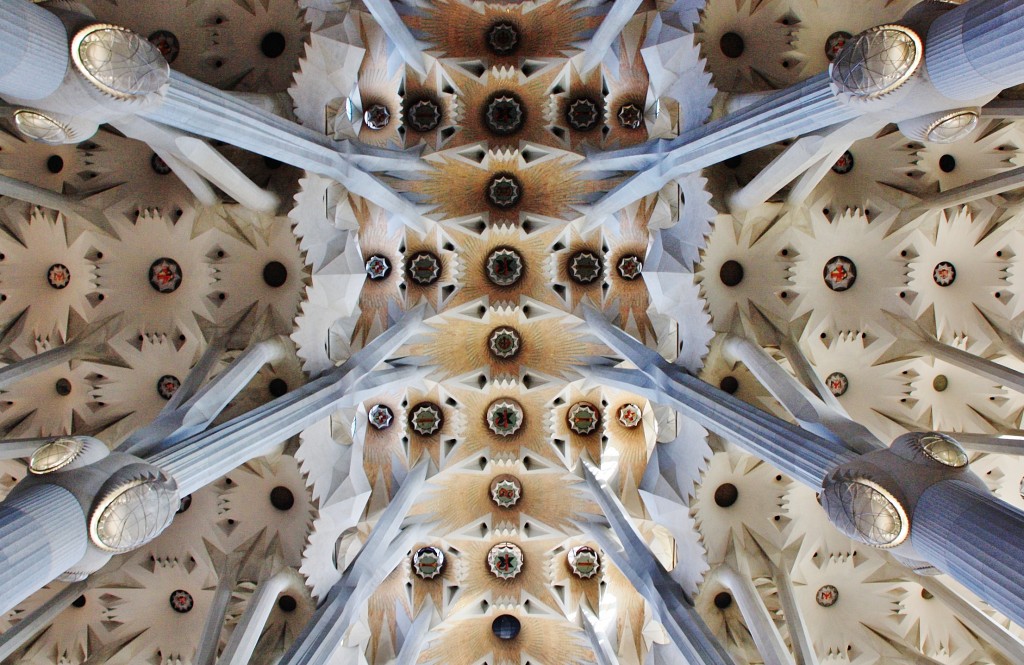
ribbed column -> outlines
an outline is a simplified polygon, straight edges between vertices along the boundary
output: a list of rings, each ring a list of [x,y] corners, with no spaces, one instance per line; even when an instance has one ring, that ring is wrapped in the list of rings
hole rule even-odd
[[[26,0],[0,0],[0,95],[29,100],[42,99],[55,92],[62,82],[69,64],[69,47],[66,29],[60,20],[52,13]]]
[[[797,421],[804,429],[861,453],[865,453],[884,447],[864,426],[849,419],[846,415],[816,396],[778,363],[758,344],[744,337],[728,334],[723,345],[723,352],[730,361],[743,363],[754,376]]]
[[[88,540],[85,517],[78,501],[68,490],[54,485],[38,485],[9,497],[0,504],[0,608],[0,615],[9,611],[30,595],[78,562],[85,554]]]
[[[637,529],[625,507],[605,481],[598,479],[593,463],[582,460],[583,477],[609,526],[610,531],[593,521],[584,521],[576,524],[591,537],[647,601],[686,663],[693,665],[726,665],[732,661],[721,644],[713,635],[695,608],[693,602],[672,576],[658,561]],[[611,536],[611,531],[618,539],[617,543]]]
[[[146,460],[161,468],[175,479],[182,496],[192,493],[243,463],[266,454],[278,444],[333,411],[344,394],[344,386],[337,384],[337,376],[327,376],[307,384],[296,390],[213,429],[185,440],[177,446],[152,456]]]
[[[148,426],[137,430],[122,443],[119,449],[142,457],[170,447],[179,441],[203,430],[215,419],[232,399],[247,386],[254,375],[266,364],[275,362],[284,356],[286,349],[282,338],[275,337],[250,346],[244,351],[225,369],[182,403],[169,402],[162,413]],[[210,367],[205,365],[193,367],[193,372],[200,372],[202,376],[189,376],[187,382],[194,385],[206,378]],[[183,393],[183,385],[175,394]]]
[[[1020,565],[1024,558],[1024,513],[1000,500],[991,494],[959,480],[948,480],[934,484],[921,495],[911,519],[911,543],[921,557],[951,576],[1019,625],[1024,625],[1024,574]]]
[[[22,379],[50,368],[80,357],[84,349],[73,341],[64,345],[33,355],[0,368],[0,389],[6,388]]]
[[[749,577],[739,573],[729,565],[724,565],[715,570],[714,575],[732,594],[737,601],[745,623],[765,664],[766,665],[792,665],[792,660],[780,634],[763,601]]]
[[[771,95],[725,117],[689,131],[672,140],[655,142],[632,148],[589,155],[577,168],[592,170],[642,170],[609,192],[592,207],[591,214],[600,217],[608,216],[642,197],[655,192],[672,179],[767,145],[854,119],[859,112],[840,102],[833,92],[828,74],[821,74]]]
[[[282,592],[287,589],[294,577],[287,571],[282,571],[260,583],[250,600],[242,617],[239,621],[218,661],[218,665],[244,665],[249,662],[275,603]]]
[[[953,99],[968,100],[996,93],[1005,88],[1024,83],[1024,50],[1020,47],[1024,38],[1024,4],[1019,0],[972,0],[947,12],[934,21],[929,29],[925,46],[925,65],[932,82],[939,91]]]
[[[641,0],[614,0],[611,8],[586,47],[580,68],[580,76],[585,76],[601,63],[607,53],[618,38],[641,4]]]
[[[87,590],[90,585],[85,581],[70,584],[32,611],[22,616],[17,624],[0,635],[0,662],[3,662],[35,636],[42,632],[53,620]]]
[[[1000,652],[1012,663],[1024,663],[1024,644],[997,620],[971,603],[959,593],[949,588],[936,577],[930,576],[914,576],[913,579],[942,603],[958,620],[979,636],[988,644]]]
[[[422,76],[426,77],[427,71],[421,46],[415,38],[409,28],[402,20],[391,0],[366,0],[364,4],[380,27],[392,42],[405,63]]]
[[[816,435],[749,404],[685,372],[610,323],[600,312],[587,307],[585,317],[595,335],[619,355],[641,369],[627,369],[593,365],[585,370],[586,375],[604,385],[620,387],[647,398],[653,402],[671,407],[711,431],[815,490],[819,490],[825,477],[838,465],[853,460],[856,456],[845,442],[839,442]]]
[[[271,451],[276,445],[344,405],[357,403],[393,384],[409,382],[422,373],[416,367],[404,367],[373,372],[373,368],[393,353],[419,331],[424,309],[421,305],[411,311],[344,363],[318,378],[287,394],[209,430],[185,439],[173,447],[147,457],[147,461],[162,468],[175,479],[182,496],[198,490],[237,466]]]
[[[417,151],[402,152],[398,151],[362,150],[351,144],[336,142],[325,135],[283,118],[231,94],[172,71],[171,82],[161,106],[142,114],[144,118],[197,135],[226,142],[241,148],[336,180],[352,192],[409,221],[419,220],[419,213],[414,205],[367,171],[408,170],[411,165],[421,166]]]
[[[779,599],[793,649],[794,659],[797,665],[817,665],[818,661],[808,629],[795,595],[793,585],[785,563],[779,566],[766,557],[765,559],[775,582]]]
[[[413,545],[430,532],[431,524],[420,522],[402,528],[402,524],[425,485],[428,462],[426,458],[409,471],[401,486],[378,519],[354,562],[346,568],[314,615],[279,662],[283,665],[327,665],[344,661],[333,657],[340,648],[351,624],[373,592],[394,569]]]

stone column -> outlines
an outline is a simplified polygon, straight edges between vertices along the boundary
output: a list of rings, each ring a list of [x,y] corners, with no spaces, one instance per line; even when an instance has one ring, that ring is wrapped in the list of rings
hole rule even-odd
[[[797,665],[818,665],[818,661],[808,629],[797,600],[789,573],[785,564],[778,566],[767,557],[764,557],[774,579]]]
[[[355,404],[382,390],[389,384],[406,383],[420,373],[414,367],[379,372],[357,387],[346,385],[334,372],[217,427],[185,439],[180,444],[152,456],[146,460],[161,468],[176,481],[181,495],[189,494],[201,488],[245,462],[267,454],[278,444],[343,406]]]
[[[13,439],[0,441],[0,459],[23,459],[28,458],[43,444],[51,440],[54,437],[41,437],[39,438]]]
[[[0,662],[3,662],[35,636],[43,631],[54,619],[77,599],[89,587],[85,581],[70,584],[46,601],[35,610],[23,616],[17,624],[0,635]]]
[[[1024,4],[1018,0],[972,0],[943,14],[931,24],[927,37],[926,68],[933,85],[946,96],[960,100],[971,100],[1019,84],[1024,66],[1024,52],[1021,48],[1021,36],[1024,32]]]
[[[39,6],[23,0],[0,0],[0,95],[17,97],[28,100],[42,99],[56,91],[63,81],[69,64],[70,54],[67,33],[63,24],[55,15]]]
[[[280,661],[281,665],[327,665],[337,662],[348,662],[335,658],[351,625],[372,593],[394,569],[414,544],[429,532],[430,525],[420,523],[401,528],[402,523],[425,484],[428,459],[424,459],[408,473],[403,483],[380,517],[353,563],[342,573],[342,577],[329,592],[326,599]]]
[[[244,665],[249,662],[268,618],[280,594],[288,588],[294,577],[289,571],[282,571],[261,582],[250,599],[245,611],[235,628],[217,663],[221,665]]]
[[[191,371],[203,374],[194,381],[191,373],[179,390],[186,399],[180,401],[172,398],[164,410],[152,423],[129,436],[118,449],[141,456],[151,455],[205,429],[238,393],[242,391],[258,371],[266,364],[275,362],[285,356],[287,349],[283,338],[275,337],[249,346],[221,373],[190,395],[185,395],[184,388],[194,389],[198,383],[206,378],[209,368],[202,360]],[[224,344],[211,345],[215,359],[219,357]],[[209,349],[204,354],[203,360],[208,360]]]
[[[416,665],[420,654],[427,641],[431,626],[432,616],[434,612],[432,601],[426,600],[415,620],[406,633],[399,653],[396,658],[394,665]]]
[[[579,608],[580,620],[595,655],[596,665],[619,665],[619,661],[616,653],[608,638],[607,634],[599,628],[597,619],[590,607],[588,602],[585,598],[581,600]]]
[[[585,76],[601,63],[608,51],[619,37],[626,26],[633,17],[642,0],[614,0],[612,6],[588,44],[585,49],[580,67],[580,76]]]
[[[947,435],[955,439],[969,450],[988,453],[998,453],[1012,455],[1024,455],[1024,431],[1017,430],[1013,433],[1001,434],[986,434],[959,432],[943,432]]]
[[[647,195],[655,193],[672,180],[724,160],[779,141],[851,120],[859,116],[859,112],[843,104],[834,96],[828,74],[821,74],[769,96],[735,113],[684,133],[677,138],[615,151],[590,154],[577,168],[591,170],[636,170],[640,171],[596,201],[589,214],[606,217]]]
[[[268,453],[279,443],[344,405],[358,403],[394,383],[411,381],[426,371],[412,366],[373,372],[373,368],[395,352],[418,331],[424,309],[420,307],[410,312],[340,366],[329,371],[317,379],[287,394],[212,429],[189,437],[172,447],[152,455],[146,460],[163,469],[174,478],[181,495],[190,494],[243,463]]]
[[[584,314],[595,335],[616,353],[640,369],[624,369],[593,365],[584,372],[602,384],[617,386],[674,409],[790,476],[816,490],[820,488],[823,480],[836,466],[853,459],[855,455],[846,444],[809,432],[749,404],[685,372],[610,323],[597,310],[587,309]]]
[[[38,485],[21,492],[15,490],[0,506],[0,590],[0,614],[8,612],[30,595],[75,564],[85,555],[88,540],[85,516],[77,499],[70,491],[55,485]]]
[[[362,151],[348,144],[339,143],[321,133],[280,117],[233,95],[173,71],[170,83],[161,106],[141,114],[144,118],[193,134],[222,141],[264,156],[335,179],[353,193],[363,197],[414,224],[418,223],[420,214],[415,205],[366,171],[379,161],[381,170],[413,162],[419,165],[418,151],[391,152],[386,156],[373,151]]]
[[[1017,189],[1024,186],[1024,167],[1017,167],[940,193],[928,195],[916,206],[912,210],[920,212],[937,209],[958,206],[962,204]]]
[[[723,353],[733,362],[742,362],[754,376],[793,417],[804,429],[861,453],[885,447],[864,426],[852,421],[841,409],[835,400],[830,404],[819,398],[780,365],[758,344],[744,337],[728,334],[723,345]]]
[[[728,589],[736,600],[742,615],[765,665],[792,665],[792,659],[773,620],[749,577],[741,574],[728,565],[722,565],[714,573],[714,577]]]
[[[9,364],[0,369],[0,389],[4,389],[24,378],[81,357],[86,349],[72,342],[65,344]]]
[[[911,524],[910,541],[918,553],[937,568],[951,576],[1019,625],[1024,625],[1024,573],[1020,567],[1024,557],[1024,512],[961,480],[947,480],[935,484],[925,490],[916,504]]]
[[[393,44],[404,62],[422,76],[426,76],[427,72],[422,51],[423,47],[415,38],[396,10],[391,0],[365,0],[364,5]]]
[[[580,462],[584,480],[618,541],[612,539],[609,529],[592,520],[577,524],[602,548],[604,556],[609,557],[634,587],[650,604],[654,614],[662,624],[674,646],[681,654],[685,662],[695,665],[726,665],[732,661],[722,646],[715,638],[696,610],[691,599],[654,556],[633,523],[626,509],[607,483],[599,479],[592,463],[583,458]]]
[[[936,599],[941,602],[966,626],[973,632],[984,638],[985,642],[1001,653],[1012,663],[1024,663],[1024,644],[992,616],[975,606],[961,595],[948,587],[935,577],[917,576],[911,579],[917,582]]]

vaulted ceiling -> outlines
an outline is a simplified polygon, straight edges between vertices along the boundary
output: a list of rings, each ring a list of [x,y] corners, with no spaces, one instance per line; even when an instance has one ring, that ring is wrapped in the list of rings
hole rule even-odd
[[[799,202],[785,195],[735,213],[727,201],[789,144],[773,144],[686,176],[603,220],[587,215],[588,205],[623,181],[623,174],[576,170],[586,154],[674,136],[723,114],[741,95],[784,87],[824,70],[848,35],[900,18],[914,2],[815,0],[644,1],[598,67],[584,68],[584,48],[608,8],[594,2],[413,2],[399,5],[403,20],[424,46],[425,75],[406,65],[365,7],[355,2],[268,0],[85,0],[94,17],[147,35],[175,70],[278,109],[315,131],[388,149],[419,151],[419,171],[386,173],[385,183],[417,205],[424,218],[415,228],[336,182],[223,144],[214,145],[252,181],[281,198],[276,212],[253,212],[222,194],[219,204],[202,205],[150,148],[107,127],[78,145],[52,146],[26,141],[6,118],[0,130],[0,173],[77,199],[76,210],[63,213],[0,197],[0,314],[3,360],[10,364],[102,327],[106,343],[87,356],[24,378],[0,396],[0,424],[7,439],[89,433],[113,447],[157,415],[209,345],[231,331],[220,369],[255,341],[282,336],[289,353],[263,368],[221,415],[221,422],[293,390],[373,340],[405,312],[422,306],[425,325],[396,356],[423,369],[416,380],[342,410],[188,497],[165,534],[93,575],[80,597],[4,663],[192,663],[219,586],[231,589],[218,638],[226,645],[261,582],[283,572],[285,582],[250,662],[275,664],[354,557],[411,469],[428,458],[429,478],[410,512],[425,527],[352,620],[340,662],[393,663],[424,607],[432,619],[417,662],[474,665],[681,662],[655,612],[586,527],[600,510],[579,480],[583,463],[593,464],[630,516],[633,526],[737,663],[764,663],[736,596],[751,587],[786,644],[805,629],[820,663],[1013,663],[1013,652],[987,641],[949,598],[964,598],[1018,638],[1022,631],[947,577],[926,579],[834,530],[809,489],[666,407],[587,378],[585,367],[609,353],[584,320],[591,309],[711,384],[784,418],[789,414],[724,347],[727,335],[748,336],[791,370],[779,339],[793,340],[849,416],[885,442],[908,430],[995,433],[1020,430],[1024,396],[921,350],[928,336],[1018,370],[1024,366],[1002,340],[1021,335],[1024,214],[1013,191],[949,208],[927,204],[937,194],[1020,165],[1024,124],[988,114],[966,138],[949,145],[907,139],[892,124],[856,143]],[[1013,455],[971,452],[972,466],[1001,499],[1023,508],[1024,461]],[[9,629],[63,587],[56,581],[0,620]],[[25,460],[0,460],[0,497],[26,473]],[[803,626],[787,620],[781,587],[791,587]],[[520,628],[510,641],[491,625],[505,614]],[[604,634],[610,654],[597,654],[588,628]]]

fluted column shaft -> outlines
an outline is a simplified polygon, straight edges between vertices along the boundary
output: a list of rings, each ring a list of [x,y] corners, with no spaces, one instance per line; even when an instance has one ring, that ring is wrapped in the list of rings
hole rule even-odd
[[[959,593],[949,588],[936,577],[926,576],[918,576],[913,579],[942,603],[956,616],[958,620],[979,636],[986,642],[1005,656],[1011,663],[1024,663],[1024,644],[998,621],[987,613],[976,607]]]
[[[70,491],[54,485],[37,485],[8,497],[0,506],[0,612],[1,616],[30,595],[78,562],[85,555],[88,539],[85,516],[78,501]]]
[[[595,367],[588,370],[588,375],[606,384],[632,391],[656,403],[668,406],[735,444],[748,453],[760,458],[796,480],[816,490],[821,487],[823,479],[837,466],[853,459],[857,455],[841,444],[806,431],[685,373],[681,368],[677,368],[661,381],[653,381],[636,370],[626,370]]]
[[[947,480],[934,484],[923,493],[917,503],[912,517],[910,537],[912,545],[921,556],[937,568],[950,575],[1019,625],[1024,625],[1024,574],[1021,570],[1021,563],[1024,559],[1024,512],[961,480]]]
[[[32,100],[45,98],[55,91],[62,82],[69,64],[69,48],[66,28],[55,15],[39,6],[23,0],[0,0],[0,95]]]
[[[954,99],[969,100],[996,93],[1003,89],[1020,83],[1024,72],[1024,50],[1020,47],[1024,29],[1024,4],[1018,0],[973,0],[943,14],[931,24],[927,37],[926,68],[933,85],[945,95]]]
[[[806,430],[862,453],[883,447],[881,443],[862,425],[851,420],[831,405],[816,396],[778,363],[758,344],[744,337],[727,335],[722,350],[731,361],[743,363],[755,377],[796,420]]]

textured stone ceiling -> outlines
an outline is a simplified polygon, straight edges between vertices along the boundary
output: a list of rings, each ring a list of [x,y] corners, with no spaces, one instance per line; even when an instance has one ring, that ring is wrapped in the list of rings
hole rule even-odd
[[[224,89],[257,94],[315,131],[384,148],[420,150],[422,171],[389,173],[384,181],[416,204],[423,217],[415,228],[323,177],[223,145],[215,146],[249,178],[284,201],[275,213],[255,213],[228,199],[203,206],[149,148],[105,127],[83,144],[53,147],[26,141],[7,123],[0,128],[0,173],[81,199],[78,213],[67,215],[0,198],[0,314],[3,360],[9,364],[102,327],[105,343],[88,356],[25,378],[0,397],[0,425],[8,439],[86,433],[114,446],[157,415],[209,344],[237,323],[220,369],[255,341],[283,335],[289,353],[261,370],[218,421],[271,401],[352,355],[407,312],[422,308],[425,324],[395,357],[423,369],[417,379],[313,425],[271,455],[246,464],[189,497],[164,535],[92,576],[81,598],[6,662],[191,664],[219,584],[233,588],[219,639],[228,642],[260,581],[286,570],[286,582],[251,662],[276,663],[353,558],[410,470],[429,459],[429,481],[411,510],[427,529],[359,610],[337,662],[393,663],[420,611],[435,612],[418,663],[493,664],[599,663],[585,628],[590,621],[621,664],[681,662],[655,612],[582,525],[600,510],[578,482],[582,463],[592,463],[625,507],[636,529],[737,663],[763,663],[733,595],[730,573],[751,583],[784,641],[792,639],[777,585],[788,576],[819,663],[1011,663],[1014,659],[977,636],[928,585],[946,585],[1018,636],[1021,631],[947,578],[924,582],[888,556],[852,541],[831,527],[812,491],[669,409],[586,378],[586,366],[609,354],[583,320],[591,309],[709,383],[783,417],[789,416],[752,375],[722,350],[726,333],[746,334],[789,368],[779,338],[793,339],[846,412],[884,442],[908,430],[994,433],[1021,429],[1023,395],[921,352],[922,334],[1020,370],[999,335],[1020,335],[1024,214],[1012,192],[949,209],[928,209],[927,197],[1019,165],[1024,125],[988,116],[963,140],[946,146],[907,139],[891,125],[856,143],[798,203],[785,196],[731,215],[727,196],[750,180],[786,146],[775,144],[686,176],[604,220],[587,216],[587,205],[622,182],[622,174],[575,170],[585,154],[674,136],[721,114],[736,95],[783,87],[824,70],[847,35],[900,17],[914,2],[807,0],[643,2],[600,66],[583,72],[582,48],[607,9],[592,2],[408,2],[399,11],[425,49],[425,76],[403,65],[380,27],[359,3],[217,0],[120,3],[86,0],[96,19],[129,27],[158,45],[172,68]],[[971,453],[972,466],[1001,499],[1021,507],[1024,461],[1009,455]],[[0,631],[14,625],[63,586],[55,582],[0,619]],[[0,460],[0,497],[25,473],[24,460]],[[491,623],[507,614],[522,627],[516,639],[500,639]]]

